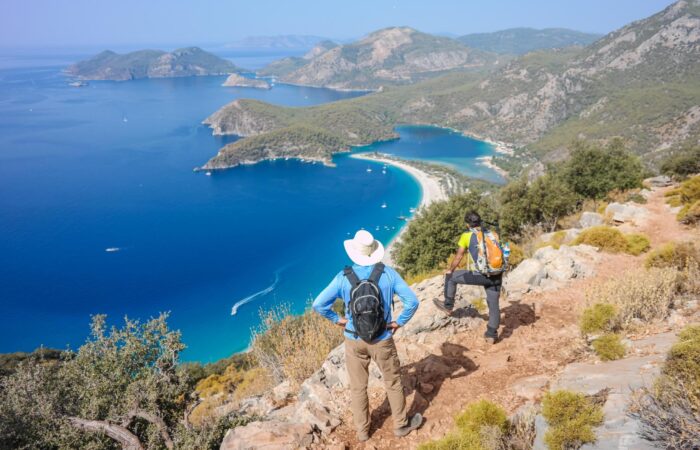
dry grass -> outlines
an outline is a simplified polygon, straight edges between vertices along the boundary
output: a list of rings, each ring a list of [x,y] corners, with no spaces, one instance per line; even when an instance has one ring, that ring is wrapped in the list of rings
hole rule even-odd
[[[299,384],[317,370],[325,359],[330,351],[341,343],[343,339],[341,329],[318,314],[314,314],[310,310],[299,316],[290,315],[289,305],[281,305],[268,312],[261,312],[262,323],[258,329],[254,331],[251,347],[251,353],[261,367],[266,370],[270,378],[276,382],[288,380],[294,384]]]
[[[602,303],[612,305],[617,312],[612,322],[611,330],[629,329],[637,319],[647,323],[667,317],[669,310],[672,306],[678,289],[679,271],[669,268],[653,268],[648,270],[640,269],[629,271],[620,277],[590,288],[586,293],[589,304]]]

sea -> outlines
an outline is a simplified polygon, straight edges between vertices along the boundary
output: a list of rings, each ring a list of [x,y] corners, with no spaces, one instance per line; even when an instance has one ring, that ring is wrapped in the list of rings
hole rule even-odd
[[[295,314],[304,312],[313,298],[348,261],[342,243],[362,227],[370,231],[387,245],[406,223],[398,218],[418,206],[422,191],[416,180],[402,170],[337,154],[334,168],[292,160],[279,160],[210,173],[193,172],[236,136],[215,137],[201,120],[237,98],[253,98],[280,105],[298,107],[337,101],[365,94],[278,84],[269,90],[221,87],[225,77],[199,77],[91,82],[83,88],[70,87],[61,69],[67,64],[87,55],[46,51],[0,53],[0,352],[30,351],[40,346],[75,350],[88,338],[91,315],[107,314],[109,324],[120,325],[125,317],[144,321],[168,311],[170,327],[181,330],[186,349],[181,357],[188,361],[211,362],[246,349],[263,312],[284,304]],[[494,153],[490,145],[435,127],[398,127],[399,139],[353,150],[381,152],[453,165],[463,172],[493,180],[498,176],[478,165],[475,158]],[[240,66],[255,69],[280,56],[247,52],[224,55]]]

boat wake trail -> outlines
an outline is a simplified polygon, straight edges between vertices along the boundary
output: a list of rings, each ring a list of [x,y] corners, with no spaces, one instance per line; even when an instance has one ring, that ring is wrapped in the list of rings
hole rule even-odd
[[[240,307],[252,301],[261,296],[268,294],[274,290],[277,286],[280,280],[280,273],[288,267],[288,265],[279,269],[274,272],[274,279],[273,283],[269,286],[259,291],[236,302],[233,306],[231,312],[232,316],[236,315]]]

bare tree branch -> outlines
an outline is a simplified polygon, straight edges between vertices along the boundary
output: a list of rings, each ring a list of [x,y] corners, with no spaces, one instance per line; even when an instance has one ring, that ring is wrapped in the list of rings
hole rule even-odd
[[[174,450],[174,444],[169,434],[167,425],[162,418],[156,415],[139,409],[136,409],[129,412],[122,423],[122,427],[127,427],[136,416],[149,422],[157,427],[160,433],[165,445],[168,450]]]
[[[138,438],[126,428],[119,425],[103,421],[92,420],[88,420],[76,417],[69,417],[68,419],[72,426],[81,430],[94,433],[103,433],[120,444],[124,450],[145,450]]]
[[[194,410],[202,401],[202,399],[198,398],[191,404],[191,405],[185,408],[183,422],[185,429],[190,430],[192,429],[192,425],[189,419],[191,414]]]

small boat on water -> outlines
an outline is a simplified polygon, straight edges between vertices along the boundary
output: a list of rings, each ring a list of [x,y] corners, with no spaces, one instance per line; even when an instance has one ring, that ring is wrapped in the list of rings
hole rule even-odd
[[[212,174],[212,172],[210,171],[208,171],[204,174],[207,176],[211,176]]]
[[[77,80],[79,81],[76,81],[69,83],[69,86],[74,87],[86,87],[90,84],[88,83],[89,82]]]
[[[387,205],[385,201],[381,206],[381,208],[387,208]]]
[[[120,251],[120,248],[118,247],[110,247],[105,249],[105,252],[112,253],[112,252],[116,252]]]
[[[127,121],[128,123],[128,117],[127,119],[126,115],[124,115],[122,121],[126,123]]]
[[[366,170],[366,172],[371,173],[372,171],[372,170],[369,166]]]
[[[397,218],[397,219],[405,221],[408,221],[409,219],[409,218],[403,215],[399,215]]]
[[[414,213],[416,212],[416,208],[410,208],[409,211],[410,213]]]

